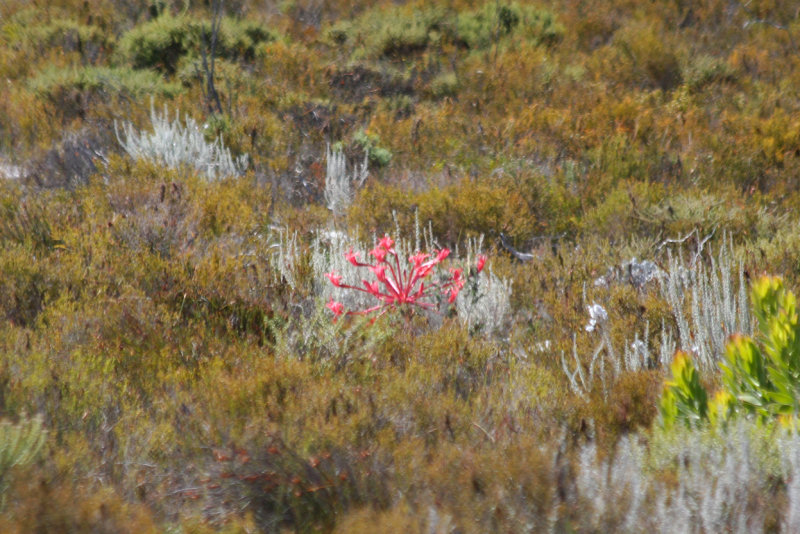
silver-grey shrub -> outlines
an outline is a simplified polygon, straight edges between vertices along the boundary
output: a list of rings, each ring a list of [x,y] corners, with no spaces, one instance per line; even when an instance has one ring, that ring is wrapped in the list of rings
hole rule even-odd
[[[512,292],[512,286],[511,281],[497,277],[490,269],[479,274],[475,286],[475,292],[469,291],[469,287],[459,293],[455,303],[457,314],[462,323],[466,325],[471,329],[478,329],[489,335],[497,334],[507,324],[511,309],[510,300]]]
[[[795,481],[800,474],[800,440],[780,430],[774,431],[760,427],[754,422],[742,420],[728,429],[715,432],[708,430],[687,430],[681,433],[649,436],[647,445],[632,435],[621,439],[612,455],[602,460],[594,443],[584,446],[579,455],[572,504],[581,510],[579,531],[693,533],[724,532],[755,533],[764,531],[771,479],[789,479],[787,506],[780,511],[784,517],[785,532],[796,532],[791,527],[797,519],[799,497]],[[658,473],[674,471],[671,483],[666,483]]]
[[[342,216],[352,202],[357,189],[362,186],[368,175],[368,161],[366,155],[363,164],[353,169],[352,175],[347,174],[346,159],[342,151],[337,149],[331,150],[329,145],[326,150],[327,163],[324,196],[327,208],[332,211],[335,216]]]
[[[319,231],[312,242],[312,264],[314,275],[315,294],[320,296],[326,301],[333,299],[342,302],[346,310],[356,310],[365,309],[375,304],[375,299],[369,295],[361,292],[334,287],[324,275],[332,271],[342,276],[342,283],[353,286],[362,287],[362,280],[367,274],[366,270],[352,265],[345,259],[345,253],[352,250],[358,254],[361,261],[369,261],[368,254],[369,247],[343,232],[337,231]],[[402,247],[397,243],[398,254],[402,254]]]
[[[329,312],[319,301],[306,312],[305,310],[297,318],[282,325],[277,325],[273,330],[275,338],[273,346],[276,357],[290,359],[312,359],[319,366],[336,369],[344,368],[353,361],[369,357],[381,343],[388,339],[389,331],[380,327],[363,322],[349,323],[343,321],[333,322]]]
[[[292,290],[297,289],[298,282],[297,269],[300,258],[301,259],[296,232],[292,233],[287,228],[279,227],[270,227],[269,264],[276,280],[289,285]]]
[[[732,245],[723,242],[717,256],[710,255],[710,267],[695,260],[688,264],[679,256],[669,256],[667,274],[661,278],[661,294],[668,302],[677,324],[676,347],[693,355],[697,365],[707,368],[715,368],[725,352],[725,347],[728,337],[737,332],[750,335],[752,330],[747,293],[742,264],[733,258]],[[666,365],[672,362],[661,362]]]
[[[150,116],[152,125],[152,131],[140,132],[128,121],[122,123],[122,135],[115,121],[115,133],[120,144],[128,155],[135,159],[148,159],[172,168],[191,168],[203,174],[210,180],[242,175],[247,167],[248,158],[247,153],[233,160],[229,150],[219,137],[212,142],[208,142],[196,121],[187,115],[183,123],[177,114],[171,121],[166,105],[160,115],[151,104]]]
[[[752,334],[752,326],[742,262],[734,258],[732,242],[723,240],[717,255],[708,254],[709,266],[703,263],[697,253],[688,261],[681,255],[668,254],[665,271],[658,269],[649,261],[637,262],[635,258],[622,266],[622,270],[629,278],[608,275],[595,281],[595,286],[606,285],[615,280],[628,281],[640,289],[652,282],[658,281],[661,295],[666,301],[676,324],[675,329],[663,324],[657,354],[650,350],[649,325],[643,333],[635,332],[633,341],[628,340],[621,349],[614,346],[608,333],[609,326],[604,323],[586,330],[599,332],[600,341],[590,357],[577,354],[577,345],[573,343],[573,365],[562,353],[562,367],[574,392],[584,396],[596,386],[595,378],[599,379],[601,387],[605,390],[609,379],[617,378],[622,371],[635,371],[655,363],[668,370],[677,349],[692,354],[695,364],[702,368],[716,369],[725,352],[726,341],[734,333]]]

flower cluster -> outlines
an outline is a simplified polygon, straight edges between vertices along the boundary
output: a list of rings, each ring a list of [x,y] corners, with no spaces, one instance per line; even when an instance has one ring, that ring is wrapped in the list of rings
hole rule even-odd
[[[377,299],[378,304],[363,310],[345,312],[344,305],[331,299],[326,306],[334,313],[334,320],[344,313],[363,315],[377,312],[379,316],[394,308],[415,306],[421,308],[431,310],[437,307],[439,295],[445,295],[449,303],[453,303],[466,282],[462,269],[456,268],[448,268],[448,275],[440,277],[439,281],[430,281],[430,276],[436,266],[449,256],[451,250],[444,248],[431,254],[418,252],[407,259],[411,266],[404,268],[401,264],[400,258],[394,247],[394,241],[388,236],[384,236],[370,253],[375,263],[362,262],[356,253],[351,250],[345,254],[346,259],[355,267],[368,269],[374,275],[374,280],[362,279],[363,287],[345,284],[337,273],[331,272],[325,275],[334,286],[366,293]],[[485,256],[480,255],[477,262],[477,273],[482,270],[486,260]]]

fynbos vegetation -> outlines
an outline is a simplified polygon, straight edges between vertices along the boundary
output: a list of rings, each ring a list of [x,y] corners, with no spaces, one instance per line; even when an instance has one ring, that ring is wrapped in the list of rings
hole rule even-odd
[[[0,533],[404,532],[796,532],[800,527],[800,332],[796,300],[800,271],[800,14],[794,1],[451,0],[365,1],[4,0],[0,2],[0,476]]]

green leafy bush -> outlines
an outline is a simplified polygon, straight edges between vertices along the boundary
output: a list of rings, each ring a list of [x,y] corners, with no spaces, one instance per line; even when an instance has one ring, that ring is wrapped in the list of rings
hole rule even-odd
[[[380,145],[381,141],[376,135],[369,134],[363,130],[358,130],[353,137],[353,143],[358,146],[363,150],[370,162],[380,167],[388,165],[392,158],[392,153],[387,149]]]
[[[84,60],[93,63],[113,50],[115,42],[113,36],[96,25],[83,24],[71,19],[56,19],[46,24],[41,24],[36,20],[25,20],[29,17],[17,16],[2,26],[2,33],[10,44],[21,49],[43,53],[53,48],[63,53],[70,53],[77,52]]]
[[[211,23],[186,15],[175,16],[163,15],[150,22],[137,26],[122,36],[119,42],[118,53],[125,60],[130,62],[134,68],[155,68],[170,74],[175,73],[181,58],[185,56],[199,56],[202,47],[207,47],[211,37]],[[226,17],[222,19],[215,51],[220,58],[254,60],[258,44],[276,40],[278,35],[258,23]]]
[[[722,388],[709,403],[706,387],[701,384],[699,376],[688,355],[679,352],[672,366],[673,380],[667,383],[660,404],[662,420],[665,427],[672,427],[678,420],[692,427],[708,423],[717,424],[737,415],[751,415],[767,422],[779,418],[786,424],[794,425],[800,410],[800,329],[795,295],[786,289],[779,278],[764,277],[753,284],[751,296],[753,311],[757,320],[759,332],[755,339],[739,334],[733,336],[726,347],[726,361],[723,365]]]
[[[708,419],[708,402],[706,389],[700,382],[699,375],[688,354],[680,352],[676,355],[671,368],[673,379],[666,383],[660,404],[661,415],[663,419],[664,426],[669,427],[679,420],[683,421],[688,427],[697,426]]]
[[[445,22],[444,11],[436,7],[423,8],[404,6],[387,9],[377,7],[370,10],[354,21],[344,21],[329,28],[327,32],[328,39],[336,45],[354,47],[354,58],[399,58],[423,51],[440,39]]]
[[[457,18],[456,25],[456,39],[470,49],[475,50],[487,48],[501,39],[513,34],[520,35],[535,44],[551,45],[562,39],[565,29],[556,19],[552,12],[527,5],[521,6],[516,2],[505,4],[500,4],[496,2],[488,2],[476,10],[460,14]]]
[[[410,6],[372,9],[354,21],[345,21],[328,28],[327,35],[329,41],[338,46],[350,45],[354,47],[354,56],[361,58],[398,58],[407,57],[447,43],[472,50],[483,50],[513,34],[519,35],[536,45],[557,43],[563,37],[565,29],[556,19],[552,12],[530,6],[521,6],[516,2],[500,5],[495,2],[488,2],[474,10],[461,12],[454,16],[439,7],[428,7]]]

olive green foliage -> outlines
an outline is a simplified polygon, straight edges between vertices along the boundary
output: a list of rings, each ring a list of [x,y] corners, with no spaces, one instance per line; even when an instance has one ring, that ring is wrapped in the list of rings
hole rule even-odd
[[[188,15],[173,16],[165,14],[146,24],[141,25],[124,34],[119,41],[118,53],[121,58],[131,63],[134,68],[155,68],[169,74],[175,73],[183,56],[199,56],[203,47],[210,54],[212,30],[210,21],[203,21]],[[216,43],[216,52],[219,57],[251,61],[255,58],[258,45],[277,39],[276,33],[253,21],[239,20],[227,17],[222,19]]]
[[[40,53],[55,50],[65,54],[76,53],[85,61],[89,63],[94,63],[108,56],[115,46],[114,37],[100,27],[92,24],[83,24],[73,19],[57,18],[45,24],[37,23],[34,10],[21,11],[2,26],[4,39],[12,46],[31,52],[36,51]]]
[[[764,277],[753,284],[751,296],[752,308],[758,322],[758,334],[753,338],[737,334],[732,337],[726,348],[726,360],[722,365],[721,388],[709,403],[707,389],[700,382],[699,375],[687,354],[678,354],[672,366],[673,381],[667,382],[661,402],[661,413],[664,425],[671,428],[678,420],[692,427],[709,422],[716,424],[736,415],[753,415],[763,420],[770,420],[780,417],[783,423],[792,424],[798,413],[798,380],[800,376],[800,339],[795,295],[787,289],[779,278]]]
[[[87,66],[83,67],[51,68],[43,71],[29,81],[31,91],[53,104],[61,115],[71,118],[84,115],[100,102],[112,103],[122,99],[140,99],[150,95],[156,95],[160,97],[171,97],[177,94],[179,90],[177,84],[166,82],[156,73],[145,71],[139,71],[124,67]]]
[[[438,7],[423,7],[414,5],[390,8],[378,7],[370,10],[356,20],[339,23],[328,30],[328,39],[337,46],[348,45],[354,47],[354,58],[396,58],[452,43],[470,50],[482,50],[515,34],[535,45],[556,43],[563,37],[564,29],[552,12],[515,2],[509,3],[486,2],[476,9],[457,13]]]
[[[800,100],[797,2],[472,0],[293,0],[289,2],[149,0],[1,0],[0,16],[0,417],[40,425],[47,441],[33,461],[9,470],[0,533],[57,532],[719,532],[800,531],[800,470],[793,434],[773,421],[796,427],[796,314],[789,290],[800,282]],[[325,304],[338,293],[323,274],[350,265],[343,254],[387,235],[421,250],[452,249],[443,266],[472,274],[478,252],[489,257],[479,278],[470,278],[456,304],[433,312],[387,313],[372,324],[362,316],[333,317]],[[195,120],[198,147],[217,139],[235,156],[249,154],[247,164],[229,173],[195,172],[154,159],[131,157],[113,131],[115,124],[149,132],[151,108]],[[332,214],[325,146],[337,148],[342,169],[369,168]],[[186,128],[152,139],[154,153],[173,153]],[[782,277],[784,286],[756,283],[761,295],[748,306],[747,287],[764,272]],[[211,26],[221,21],[211,73]]]
[[[22,245],[28,244],[37,249],[52,250],[57,247],[63,246],[63,241],[56,239],[53,235],[52,229],[40,205],[34,204],[27,204],[19,198],[11,197],[6,199],[2,206],[2,217],[0,221],[0,235],[6,240]]]
[[[169,97],[178,93],[175,85],[166,83],[157,75],[152,73],[135,71],[127,68],[85,67],[86,68],[50,70],[44,72],[39,76],[31,80],[31,89],[38,94],[57,101],[65,98],[70,94],[95,92],[111,94],[121,94],[129,98],[141,98],[147,95],[156,95],[162,97]]]
[[[440,30],[444,23],[444,11],[437,7],[422,9],[411,9],[411,5],[386,9],[377,7],[370,10],[355,21],[345,21],[329,29],[328,38],[338,46],[347,45],[356,47],[354,54],[357,58],[362,57],[378,58],[404,55],[425,50],[431,44],[435,44],[437,39],[441,37]]]
[[[388,165],[392,157],[392,153],[379,145],[380,141],[377,136],[367,134],[364,130],[360,130],[353,135],[353,143],[363,150],[370,162],[380,166],[384,166]]]
[[[458,42],[462,43],[471,49],[484,49],[510,35],[518,34],[535,44],[542,44],[549,45],[557,43],[564,35],[564,27],[557,20],[552,12],[529,5],[521,5],[517,2],[508,3],[488,2],[481,7],[471,12],[460,13],[456,20],[455,28]]]
[[[433,97],[439,98],[451,96],[455,96],[457,94],[459,86],[459,82],[456,74],[451,72],[445,72],[432,80],[430,86],[430,92]]]

